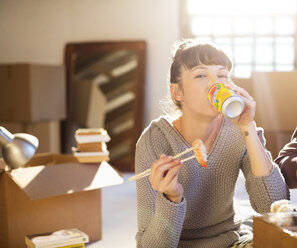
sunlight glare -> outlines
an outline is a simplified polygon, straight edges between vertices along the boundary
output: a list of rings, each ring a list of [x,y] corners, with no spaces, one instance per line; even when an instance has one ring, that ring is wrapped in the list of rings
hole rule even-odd
[[[265,72],[269,72],[273,71],[273,66],[271,65],[256,65],[255,67],[255,71]]]
[[[223,1],[219,0],[209,0],[205,1],[193,0],[188,0],[187,8],[188,14],[210,14],[219,15],[223,14],[226,15],[238,15],[239,13],[242,15],[261,15],[266,14],[270,15],[279,14],[296,14],[297,10],[297,1],[293,0],[281,0],[283,1],[275,0],[248,0],[250,1],[242,0],[227,0]]]
[[[255,50],[255,62],[258,63],[272,63],[273,61],[273,50],[271,46],[268,46],[264,44],[257,44]]]
[[[249,78],[251,75],[251,69],[252,69],[250,65],[237,65],[236,67],[235,65],[234,72],[234,76],[240,78]]]
[[[294,34],[295,30],[295,22],[292,20],[296,20],[294,19],[287,17],[280,17],[276,19],[276,34],[285,34],[289,35],[290,34]]]
[[[221,35],[230,35],[232,30],[231,23],[231,22],[230,18],[222,17],[218,17],[220,18],[214,18],[213,29],[213,33],[218,36]]]
[[[234,33],[241,35],[253,34],[252,33],[252,20],[249,18],[238,18],[233,22],[234,28]]]
[[[285,44],[277,44],[276,47],[276,52],[275,50],[276,56],[276,62],[280,64],[285,63],[294,63],[294,48]]]
[[[265,35],[274,33],[273,32],[273,20],[270,18],[266,18],[262,17],[264,18],[259,18],[256,22],[255,26],[256,34]]]
[[[191,27],[192,29],[193,34],[198,36],[203,35],[210,35],[212,31],[212,18],[202,18],[198,17],[193,19]]]
[[[234,59],[235,63],[251,63],[252,61],[252,57],[253,51],[251,46],[249,45],[236,45],[234,49],[234,55],[235,53]]]
[[[277,65],[276,67],[276,71],[291,71],[295,69],[293,65]]]

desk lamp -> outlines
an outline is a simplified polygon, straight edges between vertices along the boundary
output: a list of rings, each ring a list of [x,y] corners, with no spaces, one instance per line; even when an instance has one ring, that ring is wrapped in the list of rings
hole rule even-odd
[[[23,133],[12,134],[5,128],[0,126],[0,147],[2,147],[2,154],[3,158],[6,163],[11,169],[15,169],[24,165],[26,162],[30,160],[35,153],[39,143],[36,137],[29,134]]]

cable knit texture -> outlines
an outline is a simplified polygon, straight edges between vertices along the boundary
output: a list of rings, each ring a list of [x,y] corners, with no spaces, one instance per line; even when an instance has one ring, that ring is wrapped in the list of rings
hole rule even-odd
[[[224,119],[220,132],[213,146],[208,155],[208,168],[204,168],[194,159],[185,162],[179,174],[179,182],[184,186],[184,196],[182,202],[177,204],[170,201],[161,193],[153,190],[148,176],[137,181],[138,231],[136,235],[137,247],[146,248],[195,247],[204,248],[220,248],[229,247],[237,241],[240,236],[249,232],[242,229],[240,219],[235,215],[233,207],[233,199],[235,187],[240,168],[246,177],[246,186],[252,206],[257,212],[262,213],[269,211],[271,203],[277,200],[288,198],[288,191],[283,178],[277,166],[273,163],[273,168],[269,176],[256,177],[251,173],[249,159],[244,141],[236,126],[229,119]],[[165,116],[152,122],[139,138],[136,148],[136,174],[150,168],[152,163],[158,159],[161,153],[168,155],[175,155],[191,147],[176,130]],[[258,135],[263,144],[265,143],[262,129],[258,129]],[[181,158],[195,155],[191,152]]]

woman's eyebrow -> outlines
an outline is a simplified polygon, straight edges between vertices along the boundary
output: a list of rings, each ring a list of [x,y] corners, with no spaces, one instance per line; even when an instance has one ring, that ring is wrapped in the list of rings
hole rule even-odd
[[[203,66],[197,66],[195,67],[194,67],[190,70],[193,71],[198,69],[202,69],[206,70],[207,68]]]
[[[194,67],[190,70],[193,71],[199,69],[207,70],[207,67],[203,66],[198,66]],[[221,66],[217,69],[220,70],[224,70],[228,71],[228,70],[225,66]]]

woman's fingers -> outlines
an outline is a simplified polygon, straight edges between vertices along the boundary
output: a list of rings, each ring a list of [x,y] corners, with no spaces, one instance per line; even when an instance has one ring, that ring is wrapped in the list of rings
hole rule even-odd
[[[228,88],[234,91],[238,94],[243,96],[249,98],[251,97],[248,92],[244,89],[238,86],[231,81],[232,82],[226,82],[224,85]]]
[[[167,182],[167,184],[170,184],[174,178],[178,178],[175,176],[177,176],[182,166],[183,165],[179,162],[178,164],[169,170],[164,179],[165,182]]]
[[[177,203],[181,201],[183,193],[183,188],[181,184],[179,183],[178,182],[178,177],[182,164],[176,166],[171,169],[170,170],[165,177],[161,182],[159,186],[159,189],[165,194],[168,199],[174,202],[178,202]]]
[[[163,154],[161,154],[160,157],[160,159],[155,161],[152,165],[151,167],[151,171],[154,171],[157,167],[161,165],[168,160],[170,160],[170,157]]]
[[[174,159],[173,158],[172,156],[167,156],[163,154],[161,154],[160,157],[160,159],[154,162],[151,167],[151,176],[155,176],[153,175],[155,174],[157,169],[161,166],[170,162]]]
[[[182,166],[183,165],[179,163],[179,164],[170,169],[164,178],[163,177],[162,184],[167,187],[170,185],[175,185],[173,184],[177,183],[178,175],[180,170]]]
[[[161,153],[160,158],[160,159],[156,161],[152,164],[150,176],[150,180],[153,188],[156,190],[162,191],[163,190],[159,188],[164,188],[164,185],[166,188],[166,185],[170,184],[173,179],[177,174],[181,167],[181,162],[178,160],[174,160],[172,156],[167,156]]]
[[[180,164],[180,161],[176,160],[173,160],[172,156],[171,158],[170,156],[169,160],[165,160],[165,163],[160,165],[159,166],[155,168],[153,173],[151,173],[150,180],[153,186],[153,188],[157,188],[157,185],[159,185],[161,181],[165,178],[172,169],[174,167]]]
[[[183,189],[182,185],[178,183],[178,175],[181,168],[183,164],[178,160],[174,160],[172,156],[168,156],[162,154],[159,159],[152,164],[151,169],[150,177],[149,179],[151,183],[153,189],[163,193],[168,197],[168,199],[174,202],[180,202],[181,198],[183,194]]]

